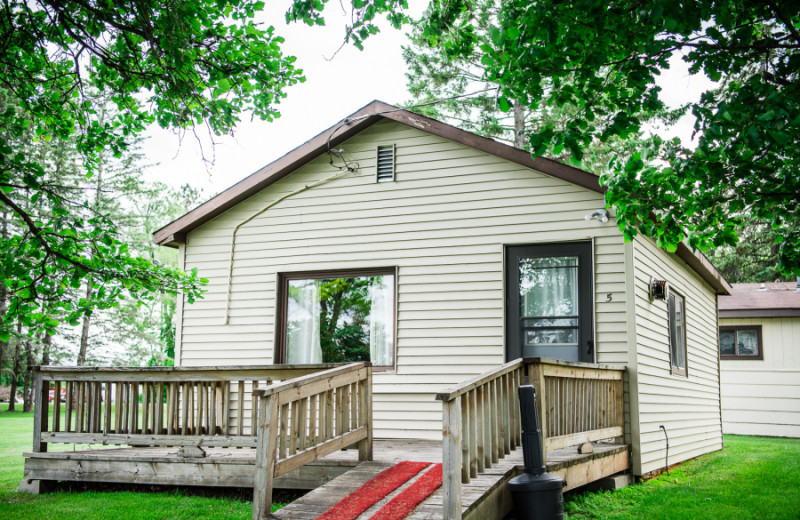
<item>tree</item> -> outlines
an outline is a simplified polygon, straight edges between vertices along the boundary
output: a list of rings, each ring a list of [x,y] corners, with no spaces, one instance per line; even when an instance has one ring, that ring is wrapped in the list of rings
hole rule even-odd
[[[777,268],[777,261],[780,250],[780,244],[776,240],[777,235],[768,223],[745,216],[743,226],[739,233],[740,241],[733,246],[725,246],[717,248],[710,252],[709,258],[726,280],[732,283],[756,283],[777,281],[783,277]]]
[[[498,84],[488,79],[481,49],[474,47],[471,53],[459,55],[447,52],[445,42],[455,34],[440,35],[435,46],[426,38],[424,24],[414,24],[409,35],[411,45],[403,47],[403,56],[408,68],[408,88],[413,98],[409,109],[479,134],[508,142],[519,148],[528,149],[528,137],[533,132],[547,128],[562,129],[581,111],[578,106],[541,103],[533,110],[516,101],[511,101],[511,108],[504,111],[499,107]],[[594,141],[586,149],[580,166],[597,175],[604,173],[611,158],[619,154],[631,151],[647,140],[642,131],[622,138],[616,137],[604,142]],[[490,27],[495,26],[502,7],[500,0],[477,0],[467,15],[476,32],[485,36]],[[642,109],[636,114],[644,120],[674,121],[680,115],[679,111],[663,111],[659,113],[647,113]],[[568,162],[571,156],[567,150],[552,150],[548,157]],[[544,90],[549,94],[553,85],[545,84]]]
[[[18,225],[0,244],[0,274],[7,291],[7,311],[0,320],[0,340],[7,340],[20,320],[29,330],[53,333],[60,323],[74,324],[95,310],[113,307],[122,298],[146,302],[162,291],[183,290],[189,302],[199,296],[204,279],[130,254],[111,219],[101,213],[84,214],[91,205],[87,197],[67,197],[47,178],[47,165],[21,144],[31,133],[39,144],[68,140],[78,153],[85,176],[97,175],[103,157],[120,156],[133,138],[151,124],[183,129],[203,125],[216,134],[231,132],[245,110],[267,121],[279,115],[276,107],[288,87],[304,79],[294,64],[295,59],[281,52],[282,39],[272,26],[263,27],[253,19],[264,4],[261,0],[155,0],[102,2],[97,0],[6,0],[0,10],[0,86],[5,92],[0,107],[0,205]],[[357,45],[377,30],[373,19],[382,12],[397,25],[405,18],[392,10],[406,5],[404,0],[352,0],[352,19],[345,38]],[[324,1],[294,0],[285,16],[312,24],[323,24]],[[89,88],[114,103],[118,111],[112,119],[101,118],[101,106]],[[64,295],[81,287],[89,287],[92,298],[70,299]],[[29,200],[30,208],[18,203],[19,199]]]
[[[615,207],[619,225],[628,238],[639,232],[655,238],[659,245],[673,252],[681,240],[700,250],[737,244],[739,230],[750,217],[766,222],[775,232],[779,243],[778,266],[784,275],[800,274],[800,159],[796,153],[800,140],[800,20],[796,2],[788,0],[749,1],[733,0],[701,0],[690,2],[671,0],[585,0],[577,2],[506,0],[495,24],[483,33],[471,23],[472,0],[432,1],[424,31],[429,40],[450,55],[464,57],[480,51],[486,79],[500,85],[499,106],[508,111],[515,99],[531,109],[545,106],[573,106],[580,109],[563,128],[545,127],[533,132],[528,140],[533,153],[555,155],[566,149],[579,162],[592,144],[635,134],[642,130],[640,111],[657,112],[667,107],[655,78],[670,66],[671,57],[680,55],[693,75],[702,73],[718,83],[690,107],[698,140],[696,147],[683,146],[679,141],[659,139],[614,159],[602,180],[608,188],[607,203]]]

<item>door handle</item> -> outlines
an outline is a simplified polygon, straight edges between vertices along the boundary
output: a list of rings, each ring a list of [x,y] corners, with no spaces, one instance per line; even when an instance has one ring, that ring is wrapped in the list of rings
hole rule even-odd
[[[593,340],[588,340],[587,343],[587,353],[588,355],[592,355],[593,351],[594,343],[593,345]]]

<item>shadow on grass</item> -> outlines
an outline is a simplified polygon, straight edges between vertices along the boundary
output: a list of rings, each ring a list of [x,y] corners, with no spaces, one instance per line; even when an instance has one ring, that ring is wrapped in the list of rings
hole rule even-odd
[[[125,492],[155,494],[169,494],[190,497],[215,498],[242,501],[252,501],[253,495],[253,488],[245,488],[214,487],[202,486],[180,486],[139,484],[72,482],[62,481],[54,484],[51,492],[77,493],[118,493]],[[287,504],[305,495],[309,490],[275,489],[273,493],[273,503],[278,504]]]

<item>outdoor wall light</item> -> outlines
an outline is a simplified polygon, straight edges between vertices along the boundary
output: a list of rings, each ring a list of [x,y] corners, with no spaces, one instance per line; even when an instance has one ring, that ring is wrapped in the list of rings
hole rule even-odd
[[[605,209],[599,209],[590,214],[585,216],[585,220],[597,220],[600,222],[604,223],[608,222],[609,218],[609,212]]]
[[[654,300],[658,300],[665,301],[669,293],[669,286],[667,280],[658,280],[651,277],[648,285],[649,293],[649,297],[651,304]]]

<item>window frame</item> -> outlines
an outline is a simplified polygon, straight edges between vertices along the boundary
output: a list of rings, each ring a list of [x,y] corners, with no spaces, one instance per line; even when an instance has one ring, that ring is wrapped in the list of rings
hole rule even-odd
[[[687,333],[687,319],[686,298],[679,292],[670,289],[667,299],[667,316],[668,326],[670,374],[688,377],[688,351],[686,339]],[[680,298],[682,305],[683,324],[682,333],[683,367],[676,365],[673,361],[676,357],[674,353],[676,349],[673,318],[672,303],[674,298]]]
[[[721,360],[763,360],[762,325],[727,325],[719,327],[719,335],[723,332],[729,332],[748,331],[752,330],[756,331],[756,337],[758,353],[755,355],[729,354],[722,354],[721,349],[721,340],[719,346],[719,355]],[[734,339],[734,346],[738,351],[736,339]]]
[[[373,372],[390,371],[395,370],[396,364],[397,342],[397,313],[398,307],[397,303],[398,287],[398,267],[391,267],[334,269],[281,273],[277,273],[276,310],[276,327],[273,360],[275,364],[286,365],[287,316],[288,304],[288,287],[289,281],[298,280],[367,276],[390,275],[394,277],[392,301],[393,306],[392,365],[373,365]]]

